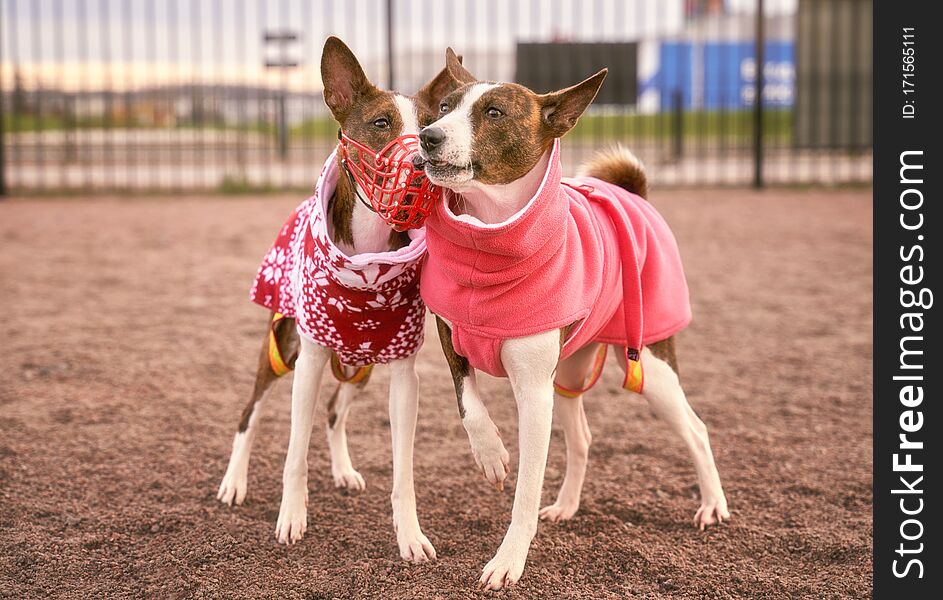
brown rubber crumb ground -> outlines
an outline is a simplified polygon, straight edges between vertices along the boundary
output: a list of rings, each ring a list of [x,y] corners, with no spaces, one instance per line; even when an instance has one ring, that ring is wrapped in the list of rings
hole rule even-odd
[[[129,198],[13,199],[0,203],[0,326],[0,597],[131,597],[474,598],[478,574],[500,543],[510,518],[517,447],[515,405],[505,382],[482,376],[482,393],[513,457],[510,485],[499,494],[478,477],[457,412],[450,378],[431,325],[419,365],[422,393],[415,462],[420,521],[439,554],[437,562],[413,567],[399,560],[390,518],[391,473],[386,370],[381,368],[354,407],[349,427],[351,454],[368,487],[358,496],[334,490],[322,429],[315,432],[310,455],[309,531],[301,544],[284,548],[273,540],[289,421],[289,383],[281,381],[272,393],[252,459],[247,504],[231,510],[215,500],[241,407],[249,394],[265,313],[245,299],[258,262],[298,198]],[[734,518],[703,534],[690,524],[698,504],[693,467],[679,440],[652,416],[643,401],[619,390],[617,370],[612,364],[586,402],[594,440],[582,507],[572,522],[540,526],[521,583],[504,595],[511,598],[868,598],[871,591],[871,206],[869,190],[654,191],[653,200],[677,232],[690,282],[695,320],[679,339],[681,371],[689,399],[706,423]],[[564,472],[563,435],[554,430],[543,501],[552,502]]]

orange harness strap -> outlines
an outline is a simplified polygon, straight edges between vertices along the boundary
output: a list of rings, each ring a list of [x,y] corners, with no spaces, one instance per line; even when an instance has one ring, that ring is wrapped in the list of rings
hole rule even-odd
[[[626,375],[623,384],[624,389],[641,394],[643,390],[644,380],[644,374],[640,358],[637,360],[633,360],[626,355]]]
[[[336,353],[332,353],[331,360],[331,367],[333,375],[338,382],[343,383],[357,384],[367,378],[372,371],[374,365],[368,365],[356,368],[355,372],[351,376],[347,377],[344,372],[344,367],[340,362]]]
[[[283,314],[276,312],[272,318],[269,334],[268,353],[269,362],[273,372],[278,378],[293,370],[284,360],[278,346],[275,331],[276,324],[285,318]],[[357,368],[351,376],[347,377],[336,353],[332,353],[331,362],[332,373],[339,382],[357,384],[364,380],[372,372],[373,364]]]
[[[575,390],[568,388],[554,381],[554,387],[555,391],[562,396],[570,398],[575,398],[589,391],[597,382],[603,370],[605,361],[607,354],[607,344],[601,344],[596,356],[592,370],[589,376],[588,381],[581,389]]]
[[[275,331],[276,324],[284,319],[285,315],[275,312],[272,318],[269,334],[268,354],[269,362],[273,372],[277,377],[281,377],[292,370],[285,362],[278,347]]]
[[[576,398],[589,391],[598,381],[603,370],[607,352],[607,344],[602,344],[597,352],[593,367],[586,384],[579,390],[570,389],[554,381],[555,392],[562,396],[570,398]],[[623,384],[624,389],[638,393],[642,393],[644,377],[641,361],[627,359],[626,374]]]

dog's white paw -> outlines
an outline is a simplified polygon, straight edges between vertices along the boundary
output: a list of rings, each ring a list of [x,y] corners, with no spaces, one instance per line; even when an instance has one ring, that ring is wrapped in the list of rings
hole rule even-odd
[[[474,458],[479,469],[489,483],[499,490],[503,490],[504,482],[509,472],[510,455],[504,446],[497,428],[491,420],[487,419],[483,422],[466,421],[466,429]]]
[[[484,568],[478,582],[478,588],[486,590],[495,591],[512,586],[519,581],[525,566],[529,544],[525,545],[523,549],[518,548],[516,543],[509,545],[506,539],[494,557]]]
[[[409,562],[416,563],[422,563],[434,560],[436,559],[436,552],[432,544],[417,526],[413,527],[397,527],[397,541],[401,558]]]
[[[336,488],[345,489],[352,491],[363,491],[366,487],[364,479],[361,474],[352,468],[344,470],[334,470],[332,474],[334,482]]]
[[[246,432],[237,432],[234,437],[230,459],[217,493],[217,499],[230,506],[234,504],[241,505],[247,494],[247,480],[249,457],[251,446],[251,440]]]
[[[284,490],[275,532],[277,542],[285,544],[292,544],[301,540],[306,530],[307,524],[307,491],[306,486],[302,486],[298,489],[290,489],[286,486]]]
[[[579,507],[579,503],[563,501],[562,503],[559,499],[555,503],[540,509],[539,514],[540,519],[552,522],[557,522],[571,519],[575,514]]]
[[[716,498],[710,498],[703,500],[701,505],[696,513],[694,517],[694,523],[702,532],[706,527],[722,523],[730,518],[726,500],[722,493]]]
[[[240,473],[234,473],[227,470],[218,489],[217,498],[221,502],[230,506],[234,504],[241,505],[246,497],[247,491],[247,475],[244,471]]]

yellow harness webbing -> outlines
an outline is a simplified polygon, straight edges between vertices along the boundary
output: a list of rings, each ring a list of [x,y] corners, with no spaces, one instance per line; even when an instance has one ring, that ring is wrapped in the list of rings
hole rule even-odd
[[[286,318],[283,314],[276,312],[272,318],[269,334],[268,353],[269,363],[274,374],[279,378],[292,370],[284,360],[278,346],[275,331],[277,323]],[[367,378],[372,370],[373,364],[357,368],[351,376],[347,377],[336,353],[332,353],[331,362],[332,373],[338,382],[356,384]]]
[[[368,365],[356,368],[355,372],[351,376],[347,377],[344,372],[344,368],[336,354],[332,354],[331,361],[332,372],[336,380],[342,383],[348,383],[355,384],[359,383],[369,376],[372,371],[374,365]]]
[[[626,357],[626,375],[623,384],[624,389],[641,394],[643,389],[644,381],[644,375],[640,358],[636,361]]]
[[[571,398],[575,398],[589,391],[597,382],[603,370],[605,361],[607,354],[607,344],[601,344],[596,356],[592,370],[587,383],[580,390],[574,390],[554,382],[554,388],[557,393],[565,397]]]
[[[580,390],[574,390],[563,386],[555,381],[553,385],[556,393],[564,397],[575,398],[580,396],[590,390],[598,381],[603,370],[607,353],[607,344],[602,344],[597,352],[593,367],[587,382]],[[643,369],[640,360],[632,360],[627,357],[626,368],[626,375],[623,384],[624,389],[638,393],[642,392],[644,381]]]
[[[269,334],[268,355],[270,365],[274,374],[278,377],[283,376],[292,370],[285,362],[278,347],[275,331],[276,324],[285,318],[283,314],[275,312],[272,318]]]

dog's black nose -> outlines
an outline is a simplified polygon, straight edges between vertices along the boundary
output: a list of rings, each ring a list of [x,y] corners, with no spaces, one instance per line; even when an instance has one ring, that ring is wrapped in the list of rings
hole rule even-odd
[[[429,151],[434,149],[442,143],[445,139],[445,133],[441,128],[435,127],[426,127],[420,132],[419,136],[421,145],[424,150]]]

